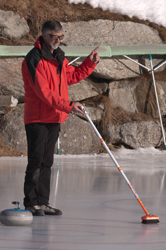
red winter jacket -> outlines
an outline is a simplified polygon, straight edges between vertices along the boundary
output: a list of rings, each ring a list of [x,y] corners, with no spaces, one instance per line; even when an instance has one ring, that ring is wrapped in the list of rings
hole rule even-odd
[[[22,64],[22,72],[24,84],[25,93],[24,100],[25,104],[24,111],[24,124],[39,122],[46,123],[61,123],[65,121],[72,108],[75,103],[68,101],[68,85],[76,83],[89,76],[95,68],[97,64],[93,63],[88,56],[79,67],[68,66],[68,61],[65,57],[63,51],[59,48],[55,50],[53,56],[46,46],[42,37],[40,37],[36,42],[34,47],[27,55]]]

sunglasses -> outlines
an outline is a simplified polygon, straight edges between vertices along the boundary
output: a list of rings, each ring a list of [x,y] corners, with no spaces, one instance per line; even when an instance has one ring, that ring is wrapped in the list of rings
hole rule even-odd
[[[50,39],[54,38],[56,40],[60,39],[61,41],[64,37],[64,35],[59,36],[55,35],[47,34],[52,38]]]

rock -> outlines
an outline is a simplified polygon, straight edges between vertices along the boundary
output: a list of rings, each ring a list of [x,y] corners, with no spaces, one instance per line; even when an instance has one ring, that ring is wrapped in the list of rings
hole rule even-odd
[[[138,112],[147,114],[154,118],[158,118],[159,116],[155,95],[153,82],[145,78],[138,78],[136,79],[129,79],[118,81],[111,82],[109,85],[109,97],[111,100],[114,106],[118,106],[129,112],[138,113]],[[165,85],[164,82],[158,81],[156,81],[158,99],[159,101],[161,114],[164,115],[166,114],[166,89],[162,87],[166,86]]]
[[[163,42],[159,36],[157,31],[145,25],[132,22],[123,22],[107,20],[102,20],[92,20],[88,22],[83,21],[75,22],[62,22],[62,24],[65,36],[63,40],[63,44],[70,46],[92,46],[119,45],[142,44],[159,44]]]
[[[6,112],[5,108],[2,106],[0,106],[0,115],[4,115]]]
[[[5,96],[1,95],[0,98],[0,106],[3,107],[15,107],[17,105],[18,101],[17,99],[12,96]]]
[[[69,93],[69,100],[74,101],[79,101],[96,96],[102,94],[103,94],[107,91],[108,87],[108,84],[103,81],[104,82],[101,82],[97,79],[93,79],[96,81],[94,82],[88,78],[87,78],[76,84],[74,84],[68,87]]]
[[[96,152],[100,147],[100,142],[97,138],[90,125],[87,121],[80,118],[74,114],[70,114],[67,121],[61,124],[61,128],[60,139],[61,151],[60,149],[61,154],[86,154]],[[11,147],[16,150],[24,152],[28,151],[27,150],[27,144],[25,131],[23,119],[24,108],[24,104],[20,104],[14,108],[8,113],[1,118],[0,123],[0,135],[3,143]],[[57,148],[55,148],[55,153],[57,152]]]
[[[4,108],[9,107],[15,107],[17,105],[18,101],[17,99],[12,96],[6,96],[0,95],[0,115],[4,114],[6,113],[6,109]]]
[[[162,138],[160,124],[152,119],[158,117],[158,113],[152,80],[147,74],[147,71],[142,69],[136,64],[122,57],[111,57],[102,59],[90,77],[75,85],[69,86],[69,100],[74,101],[81,102],[85,108],[93,122],[99,126],[103,123],[109,125],[104,128],[99,128],[99,132],[104,135],[107,142],[126,145],[131,148],[144,147],[158,147],[161,143]],[[63,23],[65,36],[62,44],[69,46],[86,45],[92,46],[105,45],[150,44],[161,44],[162,42],[157,32],[148,26],[132,22],[115,22],[108,20],[94,20],[96,21],[83,22]],[[16,150],[23,152],[27,152],[27,145],[23,119],[24,104],[19,105],[5,115],[5,107],[11,105],[11,100],[9,97],[13,96],[13,104],[17,105],[17,101],[22,104],[24,95],[24,87],[21,71],[21,65],[24,57],[4,57],[0,59],[0,93],[1,97],[0,104],[0,112],[1,116],[0,123],[0,135],[2,142]],[[70,113],[68,120],[61,125],[60,141],[61,149],[61,154],[86,154],[100,151],[101,145],[100,141],[97,137],[90,125],[83,116]],[[160,79],[156,80],[159,101],[162,115],[165,116],[166,112],[166,92],[165,81]],[[135,122],[131,119],[126,120],[126,114],[130,119],[132,114],[146,114],[152,120],[146,121],[142,120],[133,118]],[[136,60],[149,67],[149,60],[145,57],[139,56]],[[109,118],[109,114],[112,114],[109,108],[109,100],[113,105],[114,112],[112,117],[112,121],[108,124]],[[124,119],[120,118],[121,113],[117,114],[117,105],[124,113]],[[16,15],[11,14],[11,18],[17,16],[20,28],[22,20]],[[101,97],[110,97],[100,104]],[[73,64],[77,65],[81,63],[84,58],[82,58]],[[158,64],[158,58],[153,58],[154,65]],[[165,70],[166,64],[165,64],[160,70]],[[141,73],[146,72],[147,78]],[[121,124],[117,119],[121,119]],[[5,34],[8,34],[4,28]],[[6,38],[10,36],[6,35]]]
[[[142,147],[144,148],[149,147],[158,147],[161,145],[162,139],[162,133],[160,124],[156,121],[142,121],[140,122],[127,123],[120,125],[107,125],[105,128],[104,136],[105,134],[105,140],[114,144],[123,144],[126,146],[134,149]]]
[[[5,95],[5,96],[9,95],[13,95],[14,97],[18,99],[23,96],[24,96],[24,87],[22,77],[21,69],[23,58],[19,58],[13,57],[11,58],[1,58],[0,61],[0,76],[4,76],[2,77],[0,77],[0,95]]]
[[[129,60],[121,58],[112,57],[109,59],[108,57],[107,59],[103,58],[102,57],[99,63],[96,67],[92,74],[96,79],[99,78],[110,80],[115,79],[122,79],[127,78],[136,77],[142,74],[142,71],[138,65]],[[80,59],[73,64],[77,66],[80,65],[82,63],[83,57],[82,60]],[[138,62],[138,58],[136,61]]]
[[[97,66],[95,70],[92,74],[94,77],[98,77],[106,79],[125,79],[129,78],[136,77],[143,74],[145,71],[146,73],[149,72],[142,67],[138,65],[134,62],[128,59],[123,59],[123,57],[117,58],[119,57],[113,57],[109,59],[105,59],[103,58]],[[147,58],[142,64],[146,66],[150,71],[149,61]],[[158,65],[161,61],[161,59],[154,59],[153,61],[155,62],[154,65]],[[166,67],[165,65],[156,70],[156,72],[160,72],[164,70]],[[141,57],[136,56],[138,57],[134,59],[136,62],[141,63],[140,61]],[[130,56],[131,58],[133,57],[131,56]]]
[[[166,82],[164,81],[156,81],[157,90],[157,94],[159,102],[160,110],[162,115],[164,116],[166,113],[166,89],[165,85],[166,87]],[[158,112],[157,115],[156,117],[158,117]]]
[[[113,125],[109,124],[105,126],[103,130],[100,127],[99,131],[103,136],[104,139],[109,143],[126,145],[126,146],[131,148],[148,147],[160,147],[162,140],[161,125],[156,121],[150,120],[148,121],[131,122],[118,125]],[[97,152],[101,149],[101,145],[100,141],[96,135],[88,121],[83,118],[72,113],[68,115],[68,120],[61,124],[60,141],[60,154],[89,154]],[[23,119],[24,104],[20,104],[14,108],[8,113],[1,118],[0,123],[0,132],[1,138],[3,143],[11,147],[16,150],[23,152],[27,152],[27,145]],[[100,121],[103,114],[103,110],[102,107],[100,108],[85,107],[86,110],[91,119],[95,122]],[[57,144],[54,152],[57,153]]]
[[[98,77],[108,79],[121,79],[139,76],[140,75],[142,74],[138,65],[129,60],[120,58],[112,57],[114,58],[106,59],[101,59],[94,72],[92,73],[94,77]],[[136,61],[138,61],[137,59]]]
[[[88,22],[84,22],[62,23],[64,30],[65,36],[63,40],[63,44],[70,46],[102,46],[139,44],[161,44],[162,41],[157,31],[145,25],[132,22],[123,22],[107,20],[93,20]],[[97,66],[95,70],[92,74],[93,76],[106,79],[124,79],[131,77],[135,77],[143,73],[143,68],[138,66],[137,64],[123,57],[113,57],[108,59],[102,58]],[[150,63],[148,58],[139,56],[139,57],[135,59],[136,62],[140,62],[146,66],[150,69]],[[153,63],[156,65],[162,60],[154,59]],[[82,62],[83,58],[77,61],[74,65],[78,65]],[[158,69],[158,71],[163,71],[166,67],[165,65]],[[75,30],[74,35],[72,31],[72,30]],[[96,30],[100,30],[100,32],[96,32]]]
[[[68,120],[61,124],[61,130],[59,140],[60,138],[60,153],[63,154],[91,154],[98,151],[100,149],[101,145],[100,141],[97,137],[90,125],[86,120],[81,119],[74,114],[70,113],[68,117]],[[56,144],[55,152],[57,152],[57,146]]]
[[[2,140],[3,143],[9,146],[18,151],[26,152],[27,148],[26,136],[25,132],[23,116],[24,110],[24,104],[20,104],[5,115],[1,118],[0,123],[0,136]]]
[[[137,64],[138,63],[145,66],[150,70],[151,70],[150,63],[149,59],[147,57],[143,58],[142,56],[138,56],[134,57],[134,62],[122,56],[118,57],[112,56],[114,57],[108,58],[101,58],[100,62],[99,63],[96,67],[94,71],[92,72],[92,76],[97,79],[98,78],[110,80],[117,80],[130,78],[134,77],[138,77],[144,73],[150,72]],[[153,62],[154,68],[158,66],[161,63],[162,59],[155,59],[154,57]],[[72,64],[77,66],[81,64],[84,58],[81,58],[76,61]],[[155,72],[159,72],[164,71],[166,67],[165,63],[164,65],[158,68]],[[130,56],[131,59],[133,59],[133,56]]]
[[[136,98],[137,108],[138,112],[146,113],[152,117],[154,118],[158,118],[159,116],[158,108],[157,105],[156,98],[154,90],[154,86],[152,81],[149,82],[145,80],[141,81],[140,81],[135,90],[135,94],[134,94]],[[166,93],[164,88],[163,88],[165,84],[162,83],[164,82],[158,81],[156,79],[157,98],[158,96],[159,105],[161,114],[163,117],[166,113]]]
[[[162,43],[162,42],[157,32],[151,28],[144,25],[131,22],[115,22],[108,20],[97,20],[93,21],[85,22],[67,23],[63,23],[65,34],[64,43],[70,46],[79,45],[115,45],[140,43],[144,44],[157,43]],[[102,59],[92,74],[94,78],[83,80],[78,84],[74,85],[69,88],[69,95],[71,100],[78,101],[92,97],[107,91],[107,81],[103,79],[107,79],[109,80],[116,79],[118,80],[126,78],[139,76],[142,72],[138,65],[126,59],[114,57],[107,59]],[[12,95],[20,101],[21,99],[23,102],[24,90],[22,77],[21,70],[21,65],[24,58],[10,57],[12,58],[0,58],[0,73],[3,77],[0,78],[0,95]],[[94,31],[94,26],[96,23],[102,32],[101,35],[98,32]],[[118,37],[117,33],[123,34],[124,38],[120,41]],[[89,38],[89,34],[92,34],[91,38],[89,43],[85,40]],[[149,64],[149,60],[145,60],[145,61],[141,58],[144,64]],[[83,60],[79,60],[74,64],[76,65],[80,64]],[[71,36],[73,28],[77,30],[74,32],[74,36],[75,37]],[[83,30],[85,30],[85,33],[82,32],[82,26],[79,24],[83,25]],[[162,70],[165,68],[166,64],[160,69]],[[135,32],[136,37],[134,38],[133,32]],[[96,36],[92,36],[94,32]],[[82,88],[80,92],[80,84]],[[138,62],[140,59],[137,59]],[[98,80],[100,77],[100,81]]]
[[[0,10],[0,22],[1,26],[0,33],[0,37],[6,39],[10,39],[10,40],[15,38],[19,39],[30,31],[27,23],[24,18],[20,18],[20,16],[12,11],[6,11]]]
[[[109,97],[111,100],[114,106],[119,106],[123,108],[125,110],[129,112],[134,112],[132,113],[138,112],[137,107],[137,103],[135,99],[134,93],[135,89],[139,82],[133,83],[132,80],[122,80],[120,81],[115,81],[110,83],[109,86]]]
[[[98,107],[85,107],[84,103],[83,106],[86,110],[86,111],[93,122],[96,123],[97,121],[97,123],[101,121],[103,115],[104,109],[104,105],[100,104],[98,104]],[[78,113],[77,112],[77,116],[83,119],[86,119],[84,116]]]

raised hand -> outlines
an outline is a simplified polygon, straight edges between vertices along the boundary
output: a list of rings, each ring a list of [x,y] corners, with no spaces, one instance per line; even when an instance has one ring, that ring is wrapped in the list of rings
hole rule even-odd
[[[90,60],[95,63],[98,63],[100,59],[99,54],[98,55],[97,50],[101,47],[99,46],[97,47],[93,50],[89,56]]]

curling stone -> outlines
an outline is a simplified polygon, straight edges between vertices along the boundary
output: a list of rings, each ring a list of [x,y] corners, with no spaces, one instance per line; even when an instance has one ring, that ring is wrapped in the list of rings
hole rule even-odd
[[[16,201],[15,201],[11,203],[19,206],[17,207],[19,208],[9,209],[3,210],[0,214],[0,222],[5,225],[10,226],[26,226],[32,223],[33,219],[33,216],[31,212],[27,210],[24,210],[20,209],[20,203]]]

